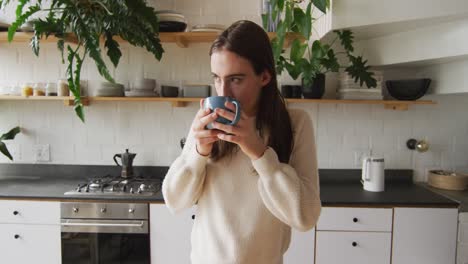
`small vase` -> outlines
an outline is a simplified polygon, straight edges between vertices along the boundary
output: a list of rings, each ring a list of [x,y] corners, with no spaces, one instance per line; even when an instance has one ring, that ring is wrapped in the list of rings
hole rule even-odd
[[[304,81],[302,79],[302,93],[304,98],[313,99],[320,99],[324,95],[325,89],[325,75],[323,74],[317,74],[315,78],[313,79],[311,84],[307,86],[304,85]]]

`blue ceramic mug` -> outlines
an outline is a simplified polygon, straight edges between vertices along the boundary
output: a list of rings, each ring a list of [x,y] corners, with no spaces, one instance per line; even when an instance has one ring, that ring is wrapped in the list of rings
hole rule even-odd
[[[223,117],[219,116],[215,121],[223,124],[230,125],[235,125],[239,121],[241,114],[241,110],[240,103],[235,99],[230,97],[222,96],[211,96],[213,97],[208,97],[204,99],[203,108],[206,109],[210,109],[212,113],[214,111],[213,110],[217,108],[224,109],[228,111],[232,112],[230,109],[226,108],[225,104],[226,102],[230,102],[235,105],[236,109],[234,113],[235,113],[235,117],[233,121],[231,121]],[[213,129],[212,123],[209,123],[207,126],[208,129]]]

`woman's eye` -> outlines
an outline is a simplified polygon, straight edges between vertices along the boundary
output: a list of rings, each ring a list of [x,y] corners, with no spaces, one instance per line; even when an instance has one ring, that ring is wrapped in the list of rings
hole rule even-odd
[[[241,78],[233,77],[235,78],[231,78],[231,82],[235,84],[237,84],[241,82],[243,80]]]

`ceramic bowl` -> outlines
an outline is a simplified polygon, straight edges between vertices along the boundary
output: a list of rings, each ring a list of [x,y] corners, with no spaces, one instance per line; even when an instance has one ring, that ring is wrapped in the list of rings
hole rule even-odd
[[[395,80],[390,80],[386,81],[386,85],[388,93],[393,97],[399,100],[416,100],[420,98],[425,95],[428,89],[432,79],[425,78],[423,79],[417,79]]]

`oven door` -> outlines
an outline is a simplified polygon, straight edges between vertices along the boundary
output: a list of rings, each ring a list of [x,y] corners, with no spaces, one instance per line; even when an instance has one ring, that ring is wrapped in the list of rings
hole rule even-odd
[[[127,264],[150,264],[150,246],[147,220],[126,220],[74,219],[62,219],[61,224],[62,264],[112,264],[116,263]]]

